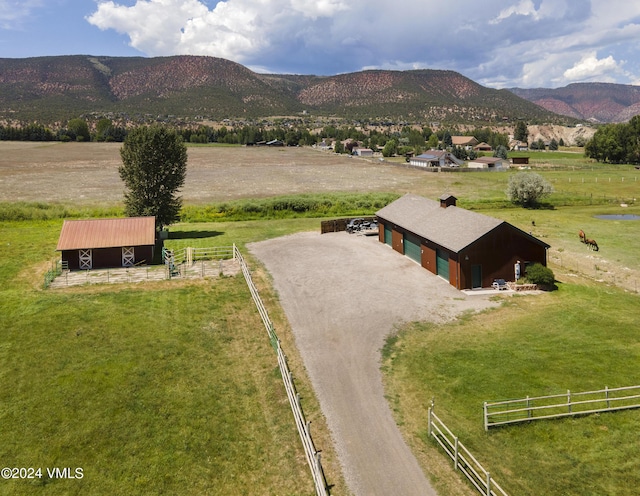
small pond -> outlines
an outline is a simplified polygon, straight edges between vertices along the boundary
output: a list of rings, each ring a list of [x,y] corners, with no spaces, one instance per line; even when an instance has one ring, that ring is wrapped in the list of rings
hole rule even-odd
[[[608,220],[620,220],[624,221],[631,220],[640,220],[640,215],[632,214],[607,214],[605,215],[596,215],[595,217],[599,219]]]

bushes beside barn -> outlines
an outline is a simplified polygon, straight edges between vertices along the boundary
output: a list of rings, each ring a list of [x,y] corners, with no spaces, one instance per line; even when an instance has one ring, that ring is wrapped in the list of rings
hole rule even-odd
[[[555,281],[555,276],[552,270],[546,267],[539,263],[536,263],[531,266],[527,268],[526,275],[526,281],[532,284],[536,284],[542,288],[549,289],[553,288]]]

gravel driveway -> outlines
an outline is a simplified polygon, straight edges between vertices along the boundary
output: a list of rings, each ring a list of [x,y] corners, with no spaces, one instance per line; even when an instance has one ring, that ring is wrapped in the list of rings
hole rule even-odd
[[[355,495],[434,495],[434,491],[403,439],[384,396],[380,366],[380,352],[386,337],[404,322],[416,320],[446,321],[466,310],[478,310],[493,305],[485,296],[467,296],[380,242],[376,238],[337,233],[326,234],[302,233],[248,245],[250,252],[263,262],[271,274],[282,305],[292,328],[297,345],[331,431],[348,486]]]

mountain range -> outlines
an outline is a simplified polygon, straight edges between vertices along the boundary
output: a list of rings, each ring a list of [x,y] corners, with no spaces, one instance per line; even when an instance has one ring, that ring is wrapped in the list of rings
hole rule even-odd
[[[626,111],[631,113],[640,100],[640,92],[635,96],[632,88],[621,85],[570,85],[564,94],[559,90],[499,90],[487,88],[456,72],[430,69],[405,71],[370,70],[332,76],[260,74],[229,60],[205,56],[139,57],[111,57],[74,55],[17,59],[0,58],[0,122],[37,122],[49,124],[80,116],[102,115],[131,120],[162,117],[190,120],[256,119],[280,116],[320,115],[356,119],[370,119],[429,123],[435,121],[484,125],[525,119],[530,123],[568,124],[578,119],[594,119],[605,122],[621,116]],[[589,98],[590,88],[599,88],[598,99]]]
[[[631,117],[640,114],[640,87],[636,86],[608,83],[575,83],[564,87],[553,89],[538,88],[534,89],[528,89],[514,88],[510,89],[513,93],[538,105],[552,112],[595,123],[627,122]]]

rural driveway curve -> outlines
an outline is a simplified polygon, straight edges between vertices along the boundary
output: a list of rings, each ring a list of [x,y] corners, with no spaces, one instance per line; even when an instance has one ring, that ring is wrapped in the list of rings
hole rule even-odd
[[[386,338],[401,323],[415,320],[446,321],[465,311],[485,308],[493,304],[485,296],[468,296],[456,290],[445,281],[423,269],[417,264],[377,241],[377,237],[350,235],[344,232],[327,234],[302,233],[251,244],[247,247],[266,267],[271,274],[283,308],[291,326],[298,347],[331,432],[348,486],[356,496],[401,494],[405,496],[436,494],[402,437],[384,395],[380,365],[380,351]]]

